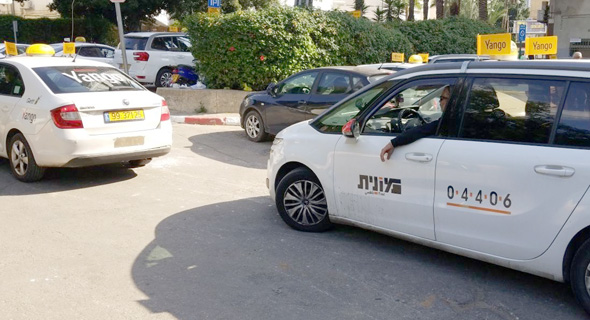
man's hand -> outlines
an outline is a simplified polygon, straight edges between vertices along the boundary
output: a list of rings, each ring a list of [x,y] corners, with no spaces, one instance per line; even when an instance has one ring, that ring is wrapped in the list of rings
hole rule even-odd
[[[384,147],[383,147],[380,154],[380,158],[382,162],[385,162],[385,160],[389,160],[394,150],[394,148],[391,142],[390,142]]]

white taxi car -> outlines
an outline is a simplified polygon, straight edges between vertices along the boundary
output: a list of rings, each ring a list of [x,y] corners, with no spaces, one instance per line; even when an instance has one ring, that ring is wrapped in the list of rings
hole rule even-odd
[[[8,158],[12,173],[17,179],[27,182],[42,179],[46,167],[77,167],[122,162],[126,162],[132,167],[145,165],[152,158],[167,154],[171,150],[172,134],[169,109],[163,98],[147,90],[122,72],[108,64],[77,58],[20,56],[0,59],[0,156]]]
[[[555,61],[469,62],[426,65],[399,72],[348,97],[311,121],[298,123],[280,132],[274,140],[268,164],[268,187],[282,218],[290,227],[305,231],[325,231],[335,223],[355,225],[437,248],[559,281],[569,282],[579,303],[590,313],[590,181],[590,62]],[[395,149],[390,160],[382,162],[379,155],[385,145],[402,132],[438,120],[437,133]],[[438,98],[445,87],[450,88],[451,98],[444,109]]]

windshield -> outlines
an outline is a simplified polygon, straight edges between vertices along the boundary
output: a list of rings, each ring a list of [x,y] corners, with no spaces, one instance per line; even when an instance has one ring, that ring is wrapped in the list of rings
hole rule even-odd
[[[384,92],[391,88],[395,83],[392,79],[379,84],[357,95],[356,95],[341,103],[336,107],[328,111],[324,114],[318,117],[311,125],[318,130],[324,132],[341,132],[342,128],[347,122],[369,106]]]
[[[60,66],[53,66],[51,67],[41,67],[33,69],[54,93],[58,94],[63,93],[90,92],[119,91],[131,91],[144,90],[144,88],[126,75],[115,68],[106,67]]]

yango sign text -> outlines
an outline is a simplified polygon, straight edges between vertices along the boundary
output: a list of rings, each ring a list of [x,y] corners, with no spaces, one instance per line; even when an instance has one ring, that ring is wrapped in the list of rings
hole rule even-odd
[[[506,55],[510,54],[511,46],[511,36],[508,32],[504,34],[499,34],[477,35],[477,55]]]
[[[542,37],[526,38],[525,47],[525,55],[548,55],[557,54],[557,36],[545,36],[547,37]]]

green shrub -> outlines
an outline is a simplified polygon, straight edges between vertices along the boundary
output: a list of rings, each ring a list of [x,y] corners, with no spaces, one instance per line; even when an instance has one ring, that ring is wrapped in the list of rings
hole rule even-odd
[[[387,24],[387,28],[397,29],[408,38],[414,47],[415,53],[428,53],[431,55],[465,53],[476,53],[476,35],[480,34],[501,33],[502,31],[484,22],[477,20],[473,20],[466,18],[453,17],[440,20],[433,20],[406,22],[399,22]]]
[[[269,82],[276,82],[302,70],[324,66],[337,65],[352,65],[388,61],[391,51],[411,52],[411,43],[400,33],[364,19],[355,19],[348,14],[337,12],[310,11],[298,8],[274,7],[268,9],[252,12],[238,12],[219,16],[199,13],[184,20],[193,43],[192,55],[198,60],[197,69],[204,77],[209,88],[226,88],[239,89],[250,88],[261,91]]]
[[[18,28],[17,39],[19,43],[49,43],[62,42],[64,38],[71,38],[71,19],[50,19],[46,18],[36,19],[24,19],[20,17],[10,16],[0,16],[0,41],[14,41],[14,35],[12,25],[13,20],[18,21]],[[113,33],[112,28],[113,24],[102,17],[97,19],[74,19],[74,37],[79,36],[84,36],[88,42],[109,43]]]

